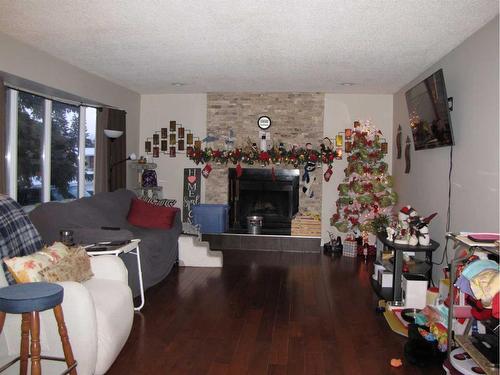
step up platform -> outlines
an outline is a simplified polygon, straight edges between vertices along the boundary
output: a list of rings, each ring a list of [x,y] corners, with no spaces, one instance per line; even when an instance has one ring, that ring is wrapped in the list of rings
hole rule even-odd
[[[198,236],[185,235],[181,235],[178,240],[179,250],[179,266],[186,267],[223,267],[223,255],[221,251],[212,251],[208,242],[199,240]]]
[[[245,234],[223,233],[215,234],[202,234],[202,240],[210,243],[210,248],[224,251],[241,250],[291,252],[318,253],[321,251],[321,238],[313,236],[308,237],[304,236],[299,237],[283,235],[257,235]]]

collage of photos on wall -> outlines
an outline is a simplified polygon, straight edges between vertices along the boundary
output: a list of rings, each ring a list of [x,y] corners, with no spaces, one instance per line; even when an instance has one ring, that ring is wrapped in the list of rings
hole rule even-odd
[[[169,155],[171,157],[175,157],[180,153],[188,153],[196,142],[200,142],[198,138],[194,136],[190,130],[185,129],[182,124],[178,124],[175,120],[169,122],[169,127],[161,128],[160,131],[155,131],[152,137],[146,138],[145,145],[145,153],[148,155],[152,155],[153,158],[159,158],[161,154]]]

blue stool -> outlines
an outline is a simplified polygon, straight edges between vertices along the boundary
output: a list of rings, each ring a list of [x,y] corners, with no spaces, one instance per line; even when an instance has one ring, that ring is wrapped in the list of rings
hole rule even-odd
[[[61,305],[64,294],[64,290],[60,285],[56,284],[40,282],[32,283],[18,284],[0,288],[0,334],[2,330],[5,320],[6,313],[17,314],[22,314],[21,335],[20,355],[9,363],[0,368],[1,373],[19,360],[20,362],[20,374],[23,375],[27,374],[28,362],[28,358],[31,358],[31,375],[41,375],[41,359],[60,361],[65,361],[68,367],[62,374],[66,374],[77,375],[76,369],[77,363],[74,359],[68,336]],[[41,356],[39,311],[44,311],[49,309],[53,309],[61,340],[64,354],[64,358]],[[31,348],[29,348],[29,337],[31,333]]]

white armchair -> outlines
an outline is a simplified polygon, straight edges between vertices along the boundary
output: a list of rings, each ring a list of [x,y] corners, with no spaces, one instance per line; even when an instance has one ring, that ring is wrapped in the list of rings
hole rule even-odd
[[[110,367],[122,349],[131,331],[134,313],[132,295],[131,291],[127,283],[127,270],[120,258],[106,255],[91,258],[91,265],[95,277],[83,283],[65,282],[60,283],[64,288],[63,312],[74,356],[78,363],[77,370],[79,375],[104,374]],[[21,315],[7,314],[3,331],[0,337],[0,366],[19,354]],[[42,355],[64,357],[60,339],[52,309],[40,314],[41,333],[40,331]],[[42,361],[42,371],[50,374],[64,368],[64,364],[48,361]],[[7,286],[7,282],[3,273],[0,268],[0,287]],[[18,366],[13,366],[9,369],[14,373],[18,372]]]

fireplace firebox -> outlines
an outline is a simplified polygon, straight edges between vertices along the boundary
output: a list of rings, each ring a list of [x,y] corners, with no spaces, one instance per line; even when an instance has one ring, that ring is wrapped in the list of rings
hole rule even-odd
[[[230,231],[235,232],[246,232],[247,224],[247,217],[255,215],[263,217],[262,234],[281,234],[290,235],[292,218],[298,212],[299,204],[299,169],[276,169],[273,176],[272,169],[243,169],[239,179],[234,168],[230,168],[228,175],[228,203],[230,207]]]

